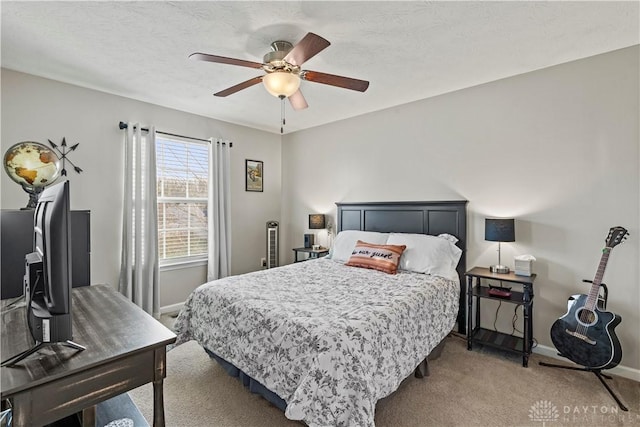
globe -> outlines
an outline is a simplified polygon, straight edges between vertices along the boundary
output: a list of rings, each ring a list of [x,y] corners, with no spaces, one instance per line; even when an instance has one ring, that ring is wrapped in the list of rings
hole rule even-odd
[[[54,151],[46,146],[36,142],[24,141],[14,145],[7,150],[4,157],[4,166],[5,170],[11,179],[22,186],[25,191],[29,193],[31,197],[28,207],[35,207],[35,203],[40,192],[47,186],[55,182],[60,172],[60,160]]]

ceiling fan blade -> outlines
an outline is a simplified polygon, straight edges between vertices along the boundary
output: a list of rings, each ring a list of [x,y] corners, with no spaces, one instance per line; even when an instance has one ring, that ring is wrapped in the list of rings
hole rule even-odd
[[[358,91],[362,92],[366,91],[369,85],[368,81],[361,80],[340,76],[319,72],[306,70],[300,74],[301,78],[305,80],[339,87]]]
[[[214,94],[214,96],[223,97],[233,94],[239,91],[247,88],[257,84],[261,82],[263,76],[258,76],[246,81],[221,91]]]
[[[300,89],[298,89],[295,93],[290,96],[289,95],[289,100],[294,110],[300,110],[305,109],[309,106],[308,105]]]
[[[194,53],[189,56],[190,60],[191,59],[224,64],[234,65],[252,68],[261,69],[264,64],[260,63],[238,59],[219,56],[201,53]]]
[[[313,33],[308,33],[305,37],[297,43],[285,57],[284,60],[293,65],[300,66],[305,62],[330,45],[330,42],[323,38]]]

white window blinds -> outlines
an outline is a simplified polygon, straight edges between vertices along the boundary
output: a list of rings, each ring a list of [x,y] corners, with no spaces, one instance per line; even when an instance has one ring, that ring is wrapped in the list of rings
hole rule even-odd
[[[207,206],[208,184],[208,146],[206,142],[195,142],[157,136],[156,141],[158,208],[158,244],[160,264],[165,265],[170,263],[206,259],[207,255]]]

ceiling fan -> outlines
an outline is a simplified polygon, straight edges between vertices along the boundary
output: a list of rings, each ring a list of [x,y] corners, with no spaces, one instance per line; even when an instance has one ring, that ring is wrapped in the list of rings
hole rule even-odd
[[[219,97],[225,97],[262,82],[269,93],[281,99],[288,98],[294,110],[299,110],[309,107],[299,88],[301,80],[329,85],[363,92],[367,90],[370,82],[351,78],[313,71],[300,69],[301,65],[331,44],[328,40],[310,32],[294,46],[289,42],[280,40],[271,43],[271,51],[265,55],[262,63],[201,53],[193,53],[188,57],[192,59],[240,66],[258,69],[262,69],[266,74],[248,80],[213,94]]]

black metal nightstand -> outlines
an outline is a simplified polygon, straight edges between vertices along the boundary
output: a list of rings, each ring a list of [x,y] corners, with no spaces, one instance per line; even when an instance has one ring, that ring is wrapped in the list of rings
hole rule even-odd
[[[309,259],[316,259],[326,255],[330,252],[328,248],[314,249],[301,247],[303,248],[293,248],[295,255],[295,261],[293,262],[298,262],[305,261]],[[299,259],[298,257],[299,253],[308,253],[308,258],[304,259]]]
[[[533,344],[533,285],[536,275],[526,276],[516,275],[512,272],[504,274],[490,272],[489,268],[475,267],[464,274],[467,278],[467,302],[468,306],[467,327],[467,338],[468,350],[472,350],[472,344],[476,342],[522,354],[523,359],[522,366],[527,367]],[[480,327],[480,302],[482,298],[494,299],[523,306],[524,318],[523,322],[524,328],[523,337],[511,335]],[[523,292],[512,291],[509,297],[501,297],[490,295],[488,286],[481,286],[481,279],[493,280],[521,284],[523,288]],[[476,301],[475,319],[472,315],[474,296]],[[475,277],[477,286],[472,285]]]

